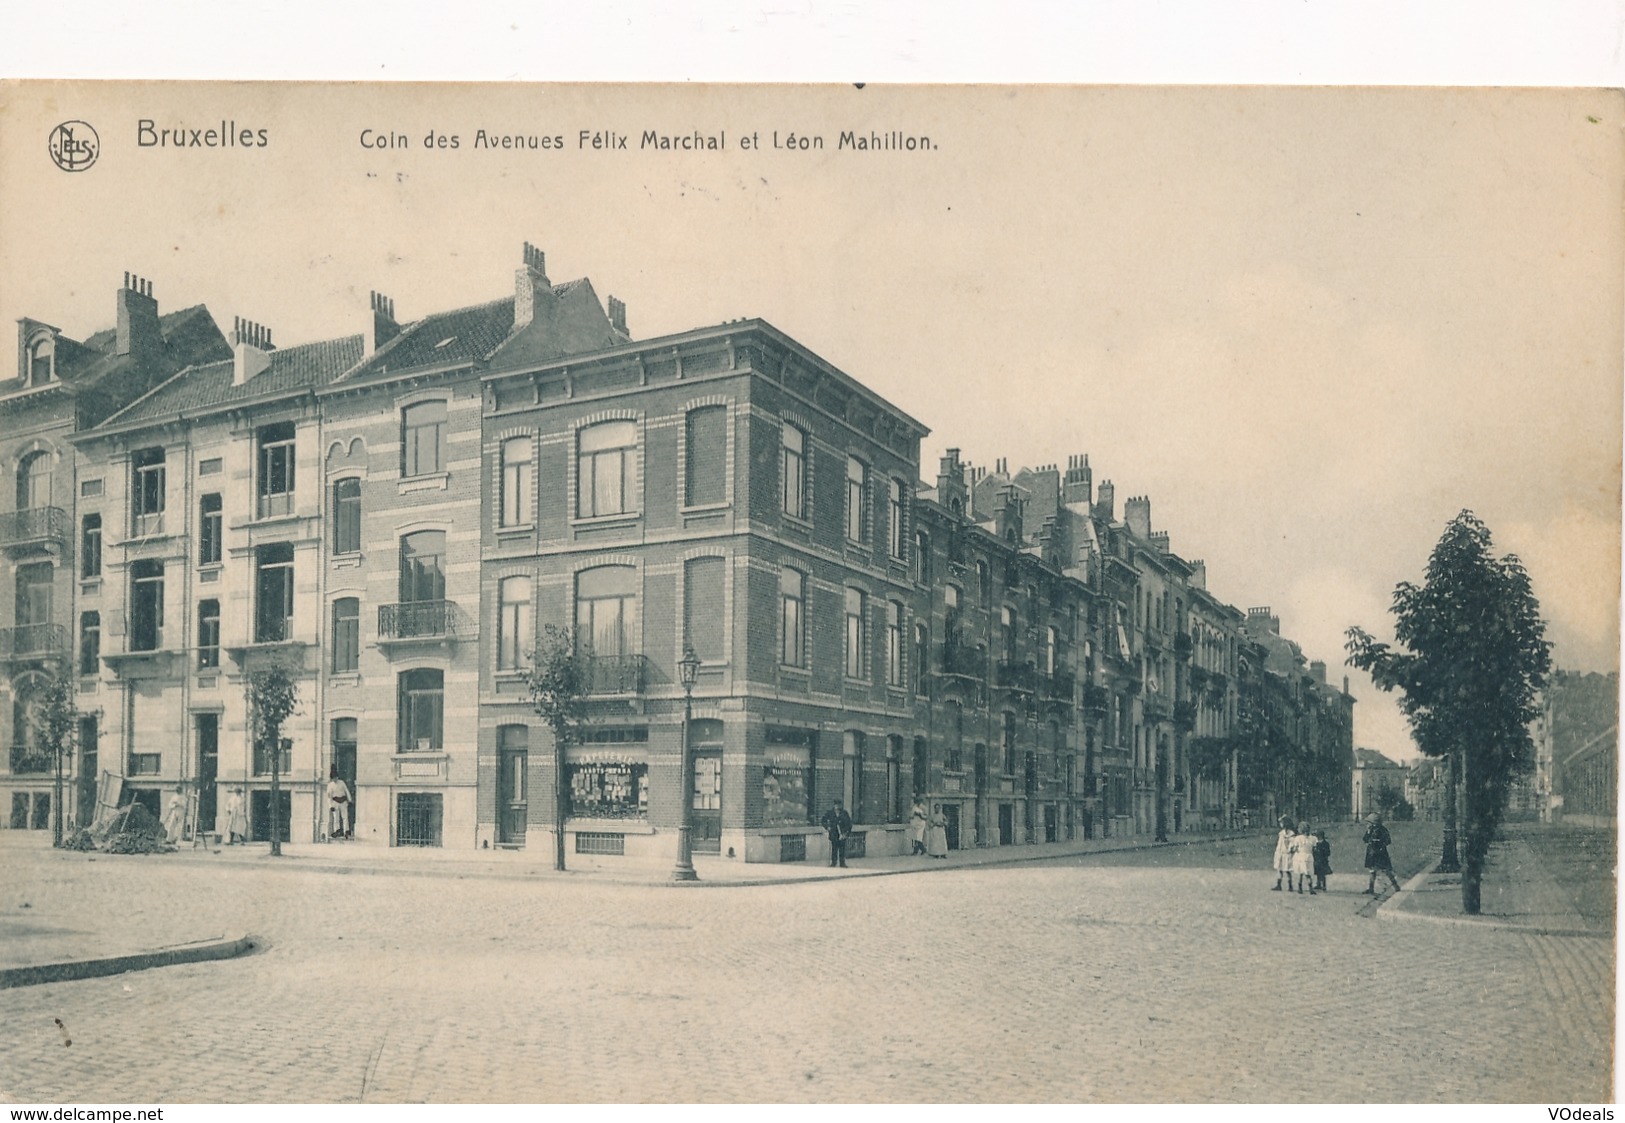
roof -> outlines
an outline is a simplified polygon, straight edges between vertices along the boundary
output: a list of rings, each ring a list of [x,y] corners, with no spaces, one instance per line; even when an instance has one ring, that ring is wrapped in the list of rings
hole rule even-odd
[[[390,374],[414,369],[440,367],[483,361],[507,339],[514,322],[514,298],[507,298],[431,315],[407,326],[365,363],[344,375],[340,381],[347,383],[363,382]]]
[[[82,386],[95,384],[128,371],[136,362],[132,356],[116,354],[117,330],[110,328],[96,332],[80,343],[59,335],[56,343],[58,376],[60,380]],[[165,343],[165,361],[176,368],[207,354],[208,339],[187,339],[186,335],[204,325],[212,335],[213,320],[206,306],[199,304],[159,317],[159,328]],[[202,353],[185,353],[188,343],[199,343],[203,349]]]
[[[329,383],[356,364],[362,357],[363,339],[359,334],[269,351],[269,367],[240,385],[233,385],[234,363],[229,360],[185,369],[109,419],[105,425],[121,425],[210,410],[246,400],[312,389]]]
[[[1377,751],[1367,748],[1355,748],[1355,768],[1403,768],[1404,766],[1394,761]]]

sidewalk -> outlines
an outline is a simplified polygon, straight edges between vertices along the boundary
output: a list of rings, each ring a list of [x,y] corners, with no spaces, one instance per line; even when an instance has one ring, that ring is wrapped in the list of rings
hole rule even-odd
[[[847,869],[832,869],[822,862],[754,864],[703,854],[694,858],[698,882],[673,882],[669,864],[567,855],[569,869],[561,874],[552,868],[551,836],[541,836],[538,848],[520,851],[391,848],[359,843],[285,843],[280,857],[272,857],[266,843],[204,849],[186,845],[163,855],[116,855],[54,850],[47,832],[0,831],[0,868],[23,857],[44,863],[141,863],[291,874],[367,875],[542,881],[581,887],[609,884],[685,889],[785,885],[1002,865],[1161,846],[1178,846],[1256,836],[1259,831],[1183,835],[1165,844],[1142,836],[956,851],[941,860],[904,856],[852,859]],[[7,900],[0,916],[0,989],[118,973],[168,964],[248,954],[254,946],[247,934],[186,931],[178,919],[164,929],[87,931],[28,902]]]
[[[1505,831],[1490,848],[1481,888],[1481,913],[1474,917],[1462,913],[1460,874],[1440,874],[1437,859],[1406,883],[1402,892],[1386,899],[1375,915],[1385,920],[1417,921],[1519,931],[1531,934],[1614,938],[1613,917],[1581,906],[1560,863],[1564,860],[1542,844],[1538,826],[1529,831],[1518,826]],[[1611,867],[1602,872],[1611,878]]]

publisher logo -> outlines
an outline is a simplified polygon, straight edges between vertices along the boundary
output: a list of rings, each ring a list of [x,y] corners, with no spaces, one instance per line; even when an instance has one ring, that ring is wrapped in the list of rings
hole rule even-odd
[[[85,121],[74,120],[61,123],[52,130],[48,142],[48,150],[53,161],[61,169],[67,172],[80,172],[89,169],[98,159],[100,148],[99,137],[95,129]]]

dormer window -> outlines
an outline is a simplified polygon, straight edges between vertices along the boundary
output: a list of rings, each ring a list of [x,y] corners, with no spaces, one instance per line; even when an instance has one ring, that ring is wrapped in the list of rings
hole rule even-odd
[[[29,386],[41,386],[53,380],[55,376],[54,367],[54,341],[49,337],[42,337],[29,346],[27,354],[27,368],[24,375]]]

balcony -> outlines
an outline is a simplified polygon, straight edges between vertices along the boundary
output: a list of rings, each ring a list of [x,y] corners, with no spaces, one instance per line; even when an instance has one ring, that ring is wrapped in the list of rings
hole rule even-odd
[[[65,657],[68,650],[66,629],[60,624],[45,623],[24,625],[0,629],[0,659],[13,660],[41,660]]]
[[[642,694],[645,688],[647,660],[641,655],[598,656],[584,655],[579,658],[585,694],[591,695],[611,695]]]
[[[445,641],[457,639],[455,602],[441,600],[409,602],[379,606],[378,637],[381,642]]]
[[[985,676],[987,668],[985,654],[981,649],[967,646],[962,644],[945,642],[941,647],[939,673],[946,676],[963,678],[980,679]]]
[[[1193,702],[1188,700],[1182,700],[1175,704],[1172,712],[1173,720],[1178,728],[1183,731],[1188,732],[1195,728],[1196,708]]]
[[[1176,658],[1183,660],[1189,660],[1193,653],[1193,641],[1191,635],[1184,631],[1179,631],[1174,634],[1174,642],[1173,647]]]
[[[47,506],[0,513],[0,546],[8,556],[19,557],[38,552],[60,554],[69,539],[69,518],[61,507]]]
[[[996,683],[999,688],[1006,690],[1025,693],[1034,693],[1037,677],[1036,668],[1029,662],[1014,662],[999,660],[996,672]]]
[[[1073,672],[1058,666],[1052,673],[1039,676],[1040,693],[1045,701],[1070,704],[1074,699],[1076,681]]]
[[[1170,708],[1168,703],[1160,693],[1147,693],[1142,702],[1142,713],[1144,720],[1149,722],[1166,721],[1170,719]]]
[[[51,754],[37,748],[24,745],[13,745],[10,749],[9,759],[10,771],[13,775],[39,775],[49,773],[53,771]]]
[[[1083,694],[1083,706],[1086,710],[1097,713],[1103,713],[1107,711],[1110,705],[1110,694],[1104,686],[1091,684],[1085,686]]]

